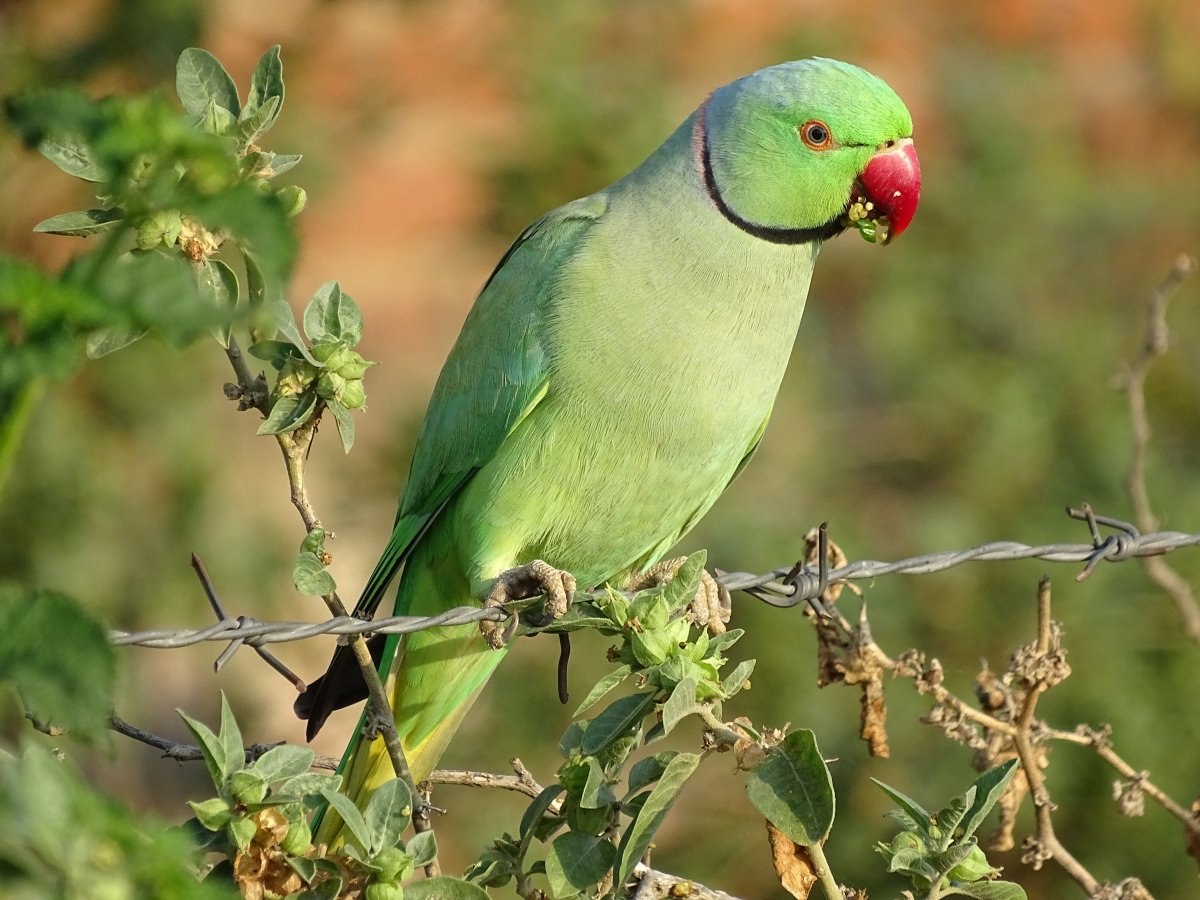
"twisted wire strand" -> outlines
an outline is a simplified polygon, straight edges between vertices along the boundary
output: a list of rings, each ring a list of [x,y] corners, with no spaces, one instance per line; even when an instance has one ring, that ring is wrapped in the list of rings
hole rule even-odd
[[[1117,561],[1163,554],[1178,549],[1200,545],[1200,535],[1169,530],[1140,534],[1132,524],[1095,515],[1087,508],[1068,511],[1072,518],[1086,519],[1094,537],[1091,544],[1063,543],[1036,546],[1010,541],[989,542],[969,549],[935,552],[891,562],[862,559],[820,574],[811,567],[782,567],[763,574],[728,572],[716,579],[731,591],[749,591],[759,599],[774,606],[791,607],[819,597],[829,583],[876,578],[892,574],[918,575],[939,572],[968,562],[1038,559],[1050,562],[1085,563],[1077,580],[1084,580],[1101,560]],[[250,617],[224,618],[209,627],[197,629],[162,629],[134,632],[110,631],[109,638],[114,645],[170,649],[211,641],[235,641],[250,646],[297,641],[321,635],[402,634],[439,626],[477,623],[485,620],[502,621],[510,614],[501,609],[464,606],[430,617],[394,616],[368,621],[350,616],[335,617],[319,623],[290,621],[262,622]],[[1104,537],[1099,534],[1097,524],[1117,530]]]

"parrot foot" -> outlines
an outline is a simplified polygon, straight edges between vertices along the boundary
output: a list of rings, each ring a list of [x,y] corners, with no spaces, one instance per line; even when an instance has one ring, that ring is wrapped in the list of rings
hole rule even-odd
[[[710,634],[717,635],[726,632],[725,624],[730,620],[732,603],[730,593],[724,585],[716,581],[707,570],[702,570],[700,582],[687,617],[701,627],[707,626]],[[632,577],[626,585],[627,590],[636,591],[665,584],[673,578],[688,557],[679,557],[674,559],[661,561],[644,572]]]
[[[497,578],[485,602],[485,607],[501,607],[508,602],[546,594],[545,612],[553,619],[561,618],[566,612],[576,590],[576,579],[569,573],[555,568],[542,560],[535,560],[530,563],[502,572]],[[503,622],[480,622],[480,629],[492,648],[499,649],[504,647],[511,635]]]

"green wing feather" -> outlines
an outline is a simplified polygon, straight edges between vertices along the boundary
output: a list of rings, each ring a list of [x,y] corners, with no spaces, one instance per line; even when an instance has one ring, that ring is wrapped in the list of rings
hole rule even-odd
[[[447,492],[461,486],[472,472],[490,460],[502,443],[545,394],[549,370],[542,329],[556,285],[556,273],[577,248],[586,230],[604,214],[608,204],[603,195],[595,195],[564,205],[535,222],[515,242],[496,267],[467,318],[436,385],[418,441],[408,484],[400,507],[401,516],[429,512]]]
[[[391,536],[354,609],[355,617],[371,619],[389,586],[418,545],[473,474],[493,456],[504,440],[546,394],[548,374],[547,356],[539,328],[552,297],[559,268],[575,251],[587,230],[607,210],[607,200],[599,194],[569,203],[539,219],[521,234],[496,266],[467,318],[436,385],[417,444],[409,478]],[[314,682],[295,702],[296,715],[308,720],[308,740],[313,738],[331,712],[366,697],[362,676],[349,648],[341,646],[335,654],[326,675]],[[389,640],[372,639],[372,651],[385,676],[399,639],[392,635]],[[395,615],[408,612],[405,592],[399,592]]]

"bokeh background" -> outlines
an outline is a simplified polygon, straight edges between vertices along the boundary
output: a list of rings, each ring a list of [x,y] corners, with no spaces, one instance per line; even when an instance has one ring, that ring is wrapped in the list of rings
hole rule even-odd
[[[599,188],[638,164],[712,88],[764,65],[813,54],[848,59],[882,75],[910,105],[926,182],[920,212],[910,232],[884,251],[845,236],[823,251],[795,357],[759,456],[687,542],[720,567],[759,571],[794,560],[806,529],[825,519],[850,557],[887,559],[1001,539],[1041,542],[1086,538],[1061,510],[1086,498],[1107,515],[1131,515],[1122,484],[1131,449],[1125,402],[1112,379],[1141,346],[1145,297],[1181,251],[1200,251],[1200,6],[1190,0],[841,4],[802,0],[541,3],[528,0],[209,2],[190,0],[9,0],[0,4],[0,88],[78,82],[94,94],[172,86],[174,58],[188,45],[214,51],[244,89],[259,53],[281,42],[289,100],[269,148],[306,156],[288,176],[308,191],[293,304],[333,277],[360,302],[367,324],[362,353],[384,364],[368,376],[369,409],[348,459],[330,433],[317,443],[309,476],[317,508],[336,534],[334,572],[345,596],[354,596],[386,538],[428,392],[475,293],[514,234],[544,210]],[[0,507],[0,576],[71,591],[116,628],[202,626],[211,617],[188,566],[189,550],[205,558],[230,610],[263,618],[321,618],[320,604],[294,595],[288,572],[300,535],[275,445],[221,396],[227,363],[211,342],[180,350],[147,341],[93,364],[46,391]],[[1104,566],[1082,585],[1069,565],[977,563],[934,576],[885,578],[866,586],[877,640],[891,654],[915,646],[944,662],[950,688],[967,695],[981,657],[1002,669],[1012,649],[1033,636],[1036,581],[1049,571],[1075,674],[1039,707],[1055,726],[1111,723],[1117,749],[1185,805],[1200,789],[1200,648],[1136,563]],[[832,765],[840,806],[828,853],[839,878],[885,897],[899,892],[870,846],[893,833],[872,775],[935,807],[970,783],[969,753],[917,721],[927,704],[901,682],[889,687],[893,758],[872,761],[857,738],[858,695],[843,688],[816,691],[813,642],[802,616],[737,598],[736,622],[750,632],[737,649],[758,662],[754,689],[731,710],[764,722],[813,727]],[[1109,797],[1112,774],[1084,750],[1056,746],[1048,772],[1060,837],[1101,880],[1138,875],[1159,898],[1196,896],[1196,872],[1177,824],[1152,805],[1140,821],[1119,817]],[[213,721],[219,688],[228,692],[250,740],[303,740],[288,686],[247,651],[214,676],[215,645],[184,651],[125,650],[118,710],[141,727],[184,739],[174,707]],[[763,829],[726,759],[709,760],[659,837],[656,864],[747,897],[778,897]],[[554,700],[554,641],[521,641],[478,704],[444,763],[502,772],[515,754],[549,782],[568,715]],[[1199,530],[1200,288],[1189,283],[1171,311],[1174,349],[1150,377],[1150,492],[1167,528]],[[29,231],[39,219],[87,203],[79,185],[8,137],[0,138],[0,248],[57,268],[84,244]],[[119,738],[86,760],[95,781],[134,806],[183,820],[183,799],[204,797],[204,774]],[[494,833],[517,826],[520,798],[442,788],[439,838],[449,871],[461,871]],[[1013,853],[998,859],[1037,898],[1075,895],[1054,867],[1032,874]],[[603,641],[577,641],[573,682],[577,695],[605,670]],[[306,677],[317,675],[332,642],[314,641],[280,651]],[[356,719],[347,711],[331,721],[316,747],[336,755]],[[1170,560],[1198,584],[1200,553],[1184,550]]]

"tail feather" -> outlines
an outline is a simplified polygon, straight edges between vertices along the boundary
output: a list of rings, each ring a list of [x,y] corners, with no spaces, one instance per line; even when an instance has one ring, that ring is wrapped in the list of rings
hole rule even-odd
[[[390,657],[395,641],[389,641],[382,663],[398,734],[415,783],[426,780],[505,652],[491,649],[476,625],[436,627],[403,636],[394,663]],[[452,556],[439,547],[442,529],[435,529],[417,550],[401,576],[397,607],[412,615],[429,615],[469,602],[469,586],[464,576],[449,565]],[[362,809],[375,789],[395,777],[383,738],[362,741],[361,721],[338,770],[343,775],[342,790]],[[330,809],[315,828],[316,840],[334,847],[345,840],[342,820]]]

